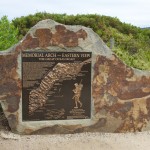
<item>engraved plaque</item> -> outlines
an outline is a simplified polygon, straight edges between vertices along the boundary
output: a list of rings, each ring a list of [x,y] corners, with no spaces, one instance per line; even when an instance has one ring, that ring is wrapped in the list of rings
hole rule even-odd
[[[91,116],[91,60],[92,54],[89,52],[40,52],[42,51],[36,52],[27,51],[22,53],[22,113],[22,117],[23,121],[54,120],[59,120],[80,119],[89,119]]]

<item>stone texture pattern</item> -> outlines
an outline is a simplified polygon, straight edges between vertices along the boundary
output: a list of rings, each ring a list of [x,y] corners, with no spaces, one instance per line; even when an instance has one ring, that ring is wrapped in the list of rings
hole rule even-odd
[[[105,44],[91,29],[81,26],[67,26],[57,23],[52,20],[44,20],[35,25],[19,43],[4,52],[0,52],[0,101],[12,131],[21,134],[53,134],[57,133],[61,134],[68,133],[93,132],[133,132],[149,130],[150,126],[149,117],[150,119],[150,72],[146,71],[142,71],[129,67],[116,57],[115,55]],[[89,120],[68,120],[58,121],[22,122],[22,104],[21,91],[22,87],[21,82],[21,52],[26,50],[36,51],[40,50],[55,51],[64,51],[92,52],[92,118]]]

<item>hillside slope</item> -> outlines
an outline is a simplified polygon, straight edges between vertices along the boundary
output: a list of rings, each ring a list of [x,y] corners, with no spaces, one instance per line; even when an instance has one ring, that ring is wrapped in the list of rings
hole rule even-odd
[[[84,15],[77,15],[55,14],[51,14],[44,12],[42,13],[37,13],[33,15],[30,15],[18,18],[15,18],[12,22],[16,28],[18,28],[19,32],[18,33],[18,40],[19,40],[26,34],[28,30],[38,22],[45,19],[52,19],[58,22],[68,25],[81,25],[92,28],[103,40],[124,62],[130,66],[140,69],[146,70],[150,70],[150,29],[144,29],[144,30],[135,26],[129,24],[123,23],[117,18],[115,18],[107,16],[103,16],[94,14]]]
[[[94,14],[84,15],[77,15],[55,14],[51,14],[44,12],[42,13],[36,13],[36,14],[23,17],[14,19],[13,22],[14,26],[19,29],[19,38],[23,37],[31,27],[41,20],[46,19],[52,19],[58,22],[68,25],[81,25],[92,28],[103,40],[109,47],[110,45],[110,39],[112,38],[114,39],[113,50],[124,62],[130,66],[140,69],[146,70],[150,70],[150,30],[148,29],[142,30],[142,29],[135,26],[129,24],[123,23],[117,18],[115,18],[107,16],[102,16]]]

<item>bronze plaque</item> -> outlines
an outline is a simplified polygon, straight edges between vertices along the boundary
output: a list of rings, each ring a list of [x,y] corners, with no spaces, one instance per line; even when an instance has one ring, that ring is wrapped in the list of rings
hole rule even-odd
[[[36,52],[27,51],[22,53],[22,115],[23,121],[29,121],[52,120],[59,120],[80,119],[89,119],[91,116],[91,61],[92,53],[88,52],[40,52],[42,51]]]

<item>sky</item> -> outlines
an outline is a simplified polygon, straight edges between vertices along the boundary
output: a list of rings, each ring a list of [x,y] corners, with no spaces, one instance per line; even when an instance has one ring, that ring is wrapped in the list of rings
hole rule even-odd
[[[75,14],[73,15],[80,14],[96,14],[110,16],[119,18],[122,22],[130,23],[131,24],[140,27],[150,27],[150,0],[0,0],[0,18],[5,15],[8,16],[9,20],[11,20],[18,17],[25,16],[30,14],[34,14],[38,12],[58,13]]]

